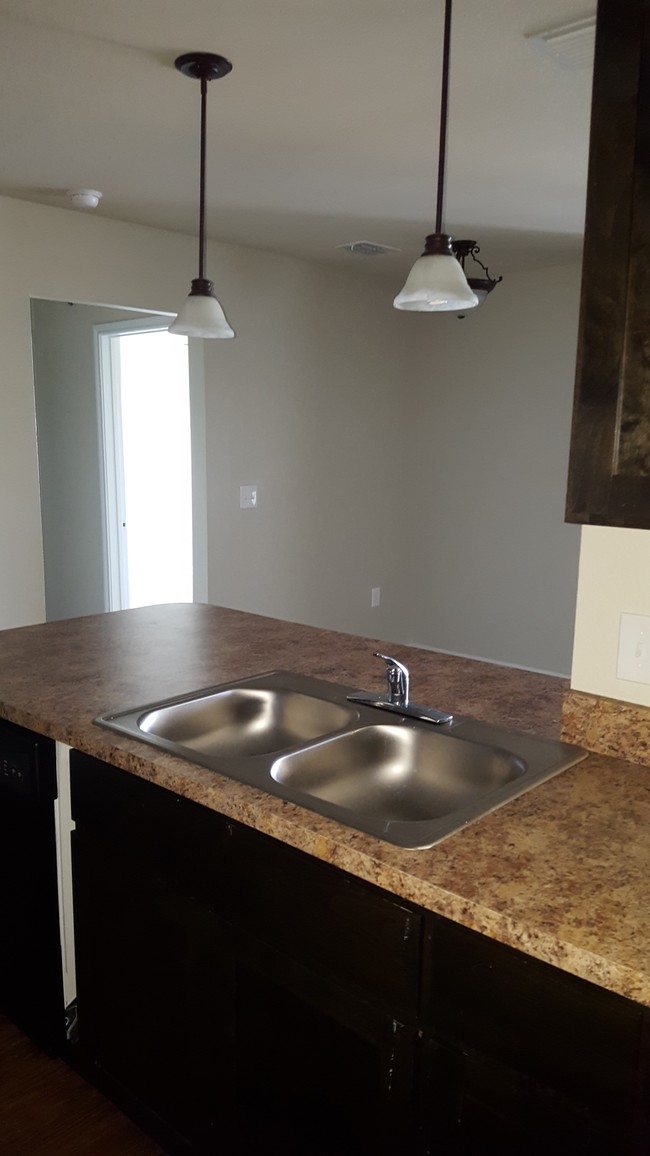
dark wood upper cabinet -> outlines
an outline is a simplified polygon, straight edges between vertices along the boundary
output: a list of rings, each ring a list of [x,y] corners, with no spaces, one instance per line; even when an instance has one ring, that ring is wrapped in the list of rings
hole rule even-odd
[[[594,78],[580,323],[566,521],[650,529],[650,0],[599,0]]]

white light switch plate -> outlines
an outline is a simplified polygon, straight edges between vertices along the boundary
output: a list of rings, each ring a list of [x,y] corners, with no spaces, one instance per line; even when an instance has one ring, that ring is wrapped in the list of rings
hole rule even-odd
[[[247,485],[249,486],[240,486],[240,508],[243,509],[257,508],[257,486]]]
[[[650,616],[622,613],[620,619],[617,677],[624,680],[650,684]]]

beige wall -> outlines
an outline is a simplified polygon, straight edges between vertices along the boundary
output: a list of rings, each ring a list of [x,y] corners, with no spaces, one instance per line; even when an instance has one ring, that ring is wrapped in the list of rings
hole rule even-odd
[[[0,197],[0,232],[4,275],[0,287],[1,378],[2,420],[0,424],[0,629],[40,621],[44,618],[44,578],[38,485],[30,319],[30,297],[145,308],[154,311],[172,310],[179,291],[179,268],[191,269],[195,254],[191,239],[40,206]]]
[[[204,342],[208,453],[210,598],[231,605],[386,637],[397,637],[404,605],[386,589],[386,601],[370,617],[370,585],[390,586],[388,561],[392,552],[401,553],[398,494],[384,487],[387,437],[394,454],[404,454],[400,415],[390,395],[407,350],[389,294],[364,274],[338,274],[295,260],[241,248],[210,246],[209,268],[239,336],[235,342]],[[197,255],[193,238],[4,198],[0,200],[0,231],[6,275],[0,288],[0,331],[2,335],[2,421],[0,425],[0,628],[40,621],[44,616],[43,563],[39,504],[30,326],[30,297],[173,312],[187,290]],[[238,506],[238,487],[251,481],[259,485],[259,510],[242,512]]]
[[[359,279],[321,268],[316,276],[309,266],[278,257],[263,263],[251,261],[250,273],[260,305],[237,321],[237,342],[229,342],[216,363],[211,343],[205,342],[206,379],[215,381],[206,398],[210,451],[208,457],[208,523],[213,529],[209,544],[210,601],[303,622],[391,639],[404,639],[404,619],[408,611],[394,559],[404,556],[405,530],[400,491],[392,477],[401,474],[408,449],[403,403],[408,394],[403,365],[410,352],[389,294],[381,284],[369,283],[361,297]],[[239,485],[258,486],[258,509],[243,512],[238,509]],[[369,607],[372,586],[381,586],[382,598],[379,610]]]
[[[414,629],[424,645],[556,673],[570,673],[580,531],[564,523],[564,512],[578,321],[580,262],[572,264],[528,271],[507,277],[481,309],[461,320],[449,314],[432,319],[413,314],[412,329],[423,341],[420,381],[409,420],[415,447],[408,505],[416,524],[428,526],[427,535],[416,534],[412,549],[411,596]]]
[[[280,258],[259,284],[269,307],[223,354],[223,385],[208,396],[210,525],[221,527],[210,539],[210,600],[292,619],[566,675],[570,672],[580,531],[563,522],[579,303],[580,263],[511,276],[485,308],[461,322],[454,316],[396,314],[382,285],[364,303],[357,299],[355,282],[321,269],[318,281],[291,282],[277,276]],[[249,482],[259,486],[259,510],[242,516],[236,507],[238,485]],[[382,337],[369,341],[367,307],[372,306]],[[372,585],[382,586],[381,612],[369,609]],[[229,361],[247,367],[231,388]],[[329,367],[329,388],[322,390],[323,367]],[[283,333],[282,349],[268,358]]]
[[[575,689],[650,706],[650,685],[617,679],[617,664],[620,614],[626,613],[650,616],[650,535],[647,531],[584,526],[582,533],[574,649],[571,684]]]
[[[212,601],[388,639],[408,641],[538,668],[567,671],[575,590],[577,530],[562,521],[577,300],[577,266],[506,280],[483,310],[463,321],[398,314],[391,307],[391,291],[362,273],[341,273],[270,254],[213,244],[208,265],[239,336],[235,342],[205,342],[209,595]],[[4,277],[0,292],[2,367],[0,442],[0,629],[44,619],[43,570],[32,380],[30,296],[173,313],[186,290],[197,257],[193,238],[4,198],[0,200]],[[259,509],[239,511],[238,488],[249,482],[259,486]],[[382,587],[381,609],[370,610],[370,586]],[[585,557],[586,575],[595,564]]]

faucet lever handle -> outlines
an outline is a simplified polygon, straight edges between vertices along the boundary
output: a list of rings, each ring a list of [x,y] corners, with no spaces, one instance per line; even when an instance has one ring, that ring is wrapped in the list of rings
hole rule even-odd
[[[377,652],[373,652],[373,656],[382,659],[386,664],[386,673],[388,688],[388,699],[391,704],[408,707],[409,699],[409,672],[406,666],[393,657]]]

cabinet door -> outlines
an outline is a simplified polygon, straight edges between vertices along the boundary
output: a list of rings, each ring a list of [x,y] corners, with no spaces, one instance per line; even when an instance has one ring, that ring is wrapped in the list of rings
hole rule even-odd
[[[650,138],[650,7],[647,0],[599,0],[593,95],[580,328],[567,503],[567,521],[650,529],[650,346],[648,340],[650,321],[650,172],[647,161]]]
[[[78,993],[79,1045],[87,1059],[110,1079],[106,1090],[153,1111],[183,1136],[205,1149],[230,1112],[229,1069],[232,976],[227,939],[211,912],[175,889],[167,877],[149,874],[141,861],[97,835],[80,829],[73,833],[73,857]]]
[[[423,1076],[422,1109],[426,1141],[422,1150],[435,1156],[546,1156],[568,1152],[589,1156],[639,1156],[648,1152],[633,1126],[599,1120],[590,1109],[569,1099],[544,1084],[477,1053],[460,1051],[425,1040],[423,1044]]]
[[[235,1100],[240,1123],[236,1151],[241,1156],[280,1152],[285,1156],[409,1156],[415,1151],[412,1091],[415,1034],[377,1008],[259,942],[238,938],[234,1008],[236,1024],[233,1069],[236,1085]]]
[[[54,802],[56,791],[55,742],[0,719],[0,1009],[46,1050],[59,1053],[65,1044],[64,999],[60,940]]]
[[[20,798],[0,799],[0,910],[2,917],[0,936],[0,1009],[46,1050],[59,1053],[65,1044],[64,1003],[59,926],[54,812],[52,804],[38,805]]]
[[[386,1010],[402,1022],[413,1022],[418,1012],[423,914],[410,904],[268,836],[233,823],[232,834],[224,851],[222,870],[228,884],[214,900],[226,917],[256,938],[344,988],[357,991],[361,998],[383,1004]]]
[[[429,1092],[442,1072],[449,1083],[449,1099],[455,1117],[449,1149],[450,1156],[482,1156],[495,1150],[501,1155],[577,1151],[589,1156],[630,1156],[649,1151],[637,1141],[645,1130],[641,1110],[648,1090],[644,1011],[638,1005],[472,931],[436,917],[430,917],[431,955],[427,968],[425,1030],[439,1044],[432,1076],[424,1078],[423,1100],[430,1136],[436,1137],[435,1115],[427,1108]]]
[[[577,1105],[583,1105],[587,1113],[624,1124],[636,1113],[643,1076],[638,1068],[643,1047],[644,1013],[641,1006],[470,930],[432,916],[433,949],[429,975],[428,1033],[462,1054],[491,1057],[495,1067],[518,1072],[531,1080],[531,1086],[547,1087]]]

